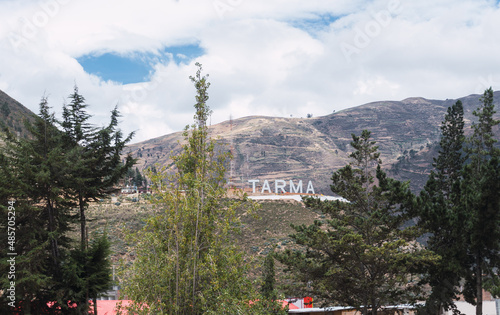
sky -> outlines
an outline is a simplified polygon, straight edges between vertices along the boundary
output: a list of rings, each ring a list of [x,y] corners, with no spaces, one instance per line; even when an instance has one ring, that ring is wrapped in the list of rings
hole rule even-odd
[[[208,104],[213,111],[211,124],[252,115],[301,118],[311,114],[315,117],[374,101],[401,100],[410,97],[422,97],[430,99],[450,99],[481,93],[487,88],[500,89],[500,1],[488,0],[248,0],[86,0],[0,0],[0,89],[36,113],[42,96],[47,96],[50,105],[58,118],[75,85],[86,100],[94,125],[103,126],[108,123],[111,110],[117,105],[121,113],[120,126],[124,133],[135,132],[134,143],[181,130],[193,122],[196,90],[188,77],[196,74],[196,62],[201,63],[210,83]]]

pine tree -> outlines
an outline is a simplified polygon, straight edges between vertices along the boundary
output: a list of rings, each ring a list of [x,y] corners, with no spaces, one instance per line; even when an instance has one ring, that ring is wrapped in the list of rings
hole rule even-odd
[[[293,226],[295,233],[291,237],[305,250],[296,252],[288,251],[278,255],[278,259],[283,263],[304,283],[305,293],[311,294],[330,303],[338,303],[345,306],[353,306],[364,314],[375,314],[382,306],[414,302],[421,294],[421,289],[414,281],[420,269],[438,260],[436,256],[420,247],[415,241],[416,232],[415,228],[403,228],[415,204],[414,196],[409,189],[409,183],[402,183],[387,177],[381,168],[381,163],[375,142],[370,140],[370,131],[364,130],[360,136],[353,135],[351,145],[355,150],[350,156],[353,160],[350,164],[332,174],[332,191],[349,201],[321,201],[315,198],[305,198],[306,207],[319,210],[330,217],[325,226],[319,220],[309,226]]]
[[[88,179],[91,173],[84,161],[86,157],[86,147],[90,139],[94,135],[95,131],[88,122],[91,116],[86,111],[87,105],[83,96],[78,93],[78,89],[75,85],[73,94],[70,95],[71,103],[67,106],[63,106],[63,118],[62,127],[64,131],[65,149],[67,153],[74,161],[75,169],[73,173],[74,177],[74,184],[75,194],[78,201],[80,216],[80,224],[81,250],[86,249],[86,227],[84,191],[89,186]]]
[[[71,101],[69,105],[63,107],[63,121],[61,125],[64,131],[65,149],[72,160],[74,165],[73,176],[73,193],[79,207],[81,228],[81,249],[86,249],[86,224],[85,211],[88,206],[88,202],[105,196],[132,166],[135,162],[130,155],[126,157],[125,163],[121,163],[121,153],[133,136],[133,132],[124,140],[121,131],[117,129],[119,113],[116,107],[112,112],[109,126],[102,128],[97,128],[88,123],[91,116],[86,111],[87,105],[83,96],[78,93],[78,88],[74,87],[74,92],[70,96]]]
[[[491,282],[498,283],[497,271],[500,266],[500,160],[500,150],[493,145],[498,141],[494,138],[493,129],[500,121],[493,119],[494,112],[493,92],[491,88],[485,91],[481,99],[481,106],[472,113],[479,119],[472,125],[473,135],[467,139],[467,151],[469,159],[463,170],[463,180],[461,184],[461,201],[464,211],[467,215],[466,220],[461,222],[467,245],[467,256],[473,258],[468,263],[469,270],[465,278],[466,282],[466,288],[475,292],[474,296],[465,296],[469,301],[477,303],[476,308],[476,314],[482,314],[482,303],[483,299],[482,292],[485,279]]]
[[[60,308],[64,313],[77,312],[86,313],[89,298],[95,298],[98,291],[109,285],[109,264],[104,263],[107,259],[109,244],[100,239],[89,248],[86,239],[86,221],[84,213],[90,201],[104,196],[133,164],[133,159],[129,156],[122,165],[121,153],[131,136],[123,141],[121,132],[117,128],[117,119],[119,115],[116,109],[111,113],[111,122],[106,128],[96,128],[86,122],[90,116],[85,111],[86,105],[81,104],[84,100],[75,89],[70,107],[64,107],[63,122],[58,122],[49,107],[46,98],[41,99],[39,118],[32,124],[26,124],[32,136],[26,139],[18,139],[7,133],[6,148],[0,156],[0,162],[4,167],[0,173],[1,186],[4,187],[0,196],[4,200],[16,199],[19,209],[19,251],[23,254],[19,259],[18,268],[25,267],[18,273],[20,286],[18,302],[22,300],[23,312],[28,313],[30,309],[40,312],[50,312],[48,303],[54,303],[51,309]],[[79,209],[81,228],[81,240],[79,248],[73,248],[68,236],[71,226],[75,223],[73,212],[75,208]],[[71,309],[68,305],[68,301],[76,302],[77,307]],[[9,268],[2,264],[1,268]],[[58,124],[63,130],[57,129]]]
[[[104,234],[96,238],[91,241],[87,250],[83,251],[79,249],[72,250],[70,260],[73,263],[62,266],[62,270],[65,281],[65,289],[72,291],[72,302],[76,302],[75,307],[64,311],[71,312],[81,314],[88,314],[89,310],[89,306],[84,299],[92,299],[95,306],[98,295],[107,291],[111,286],[111,280],[110,269],[111,265],[110,258],[110,243],[105,232]],[[96,314],[95,307],[92,314]]]
[[[262,296],[266,299],[273,300],[277,300],[277,295],[275,289],[275,275],[274,260],[273,253],[269,253],[266,257],[264,261],[262,279],[263,277],[263,283],[261,288],[261,292]]]
[[[138,168],[136,166],[135,171],[134,181],[136,186],[141,187],[143,184],[143,180],[144,180],[142,175]]]
[[[454,302],[460,293],[470,294],[459,290],[461,280],[464,275],[463,265],[468,260],[464,250],[463,225],[466,215],[460,205],[461,192],[459,187],[462,176],[462,168],[466,158],[463,147],[465,139],[464,133],[463,106],[461,101],[457,101],[454,105],[448,108],[447,113],[441,127],[442,137],[441,135],[439,155],[434,160],[435,171],[432,171],[424,188],[420,193],[418,210],[419,224],[423,231],[431,234],[429,238],[427,248],[440,255],[441,259],[439,263],[430,267],[421,283],[427,283],[431,285],[432,291],[426,302],[424,311],[428,314],[440,314],[442,310],[452,310],[457,312]]]
[[[17,245],[16,250],[19,256],[16,279],[20,289],[17,301],[23,301],[23,311],[29,313],[31,309],[40,312],[48,308],[47,302],[55,302],[56,307],[64,304],[63,301],[68,299],[63,288],[64,281],[61,266],[68,263],[67,258],[70,247],[70,241],[67,236],[72,221],[70,211],[74,204],[71,200],[67,198],[67,193],[64,189],[68,182],[67,174],[70,173],[71,163],[67,160],[61,143],[62,137],[61,133],[56,127],[56,121],[53,115],[49,111],[47,100],[43,98],[40,104],[40,114],[33,124],[27,123],[27,127],[31,134],[31,139],[20,139],[10,136],[6,139],[6,148],[1,156],[2,163],[9,168],[2,169],[1,186],[6,188],[2,197],[16,200],[16,207],[19,211],[17,224],[18,233],[16,239]]]
[[[80,218],[80,253],[73,257],[85,257],[89,255],[88,248],[86,217],[85,213],[90,201],[97,200],[108,194],[111,190],[133,165],[135,161],[129,154],[123,164],[121,160],[121,154],[127,143],[131,140],[133,133],[123,140],[121,131],[117,129],[119,113],[116,107],[112,112],[109,125],[103,128],[96,128],[87,121],[92,117],[86,111],[87,105],[83,96],[78,93],[78,89],[76,86],[73,93],[69,96],[71,100],[70,104],[63,107],[63,121],[61,125],[64,132],[64,147],[67,155],[73,164],[71,184],[67,188],[78,207]],[[88,309],[88,302],[92,288],[87,287],[82,289],[87,293],[79,299]],[[93,277],[89,273],[79,272],[84,276]],[[84,270],[89,270],[90,266],[80,266]],[[110,272],[103,264],[103,272]],[[89,283],[89,279],[81,279],[85,283]],[[95,270],[99,274],[101,271]]]
[[[0,279],[0,286],[6,290],[11,287],[11,281],[15,282],[15,301],[9,298],[9,291],[5,291],[0,298],[0,313],[5,314],[11,313],[14,308],[23,305],[25,314],[31,314],[31,307],[35,308],[40,298],[39,293],[53,285],[47,269],[47,261],[49,257],[47,232],[39,222],[43,221],[40,210],[29,203],[27,194],[28,188],[21,179],[22,172],[19,168],[23,156],[16,153],[20,143],[13,137],[6,140],[5,144],[0,153],[0,211],[1,216],[0,221],[0,238],[5,241],[0,244],[0,273],[5,276]],[[15,261],[16,270],[15,274],[10,272],[10,265],[8,253],[16,252]],[[15,209],[14,214],[13,226],[8,224],[8,208],[9,204]],[[15,234],[12,243],[7,243],[8,235],[12,236],[12,230]],[[5,130],[7,137],[12,136]]]

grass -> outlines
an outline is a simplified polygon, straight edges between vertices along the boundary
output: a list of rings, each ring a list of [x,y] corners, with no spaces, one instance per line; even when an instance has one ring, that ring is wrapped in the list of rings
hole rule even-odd
[[[320,214],[304,207],[301,202],[291,201],[258,201],[260,206],[253,216],[241,211],[237,214],[241,221],[240,233],[234,236],[234,240],[244,252],[247,260],[253,265],[249,275],[254,280],[259,278],[261,273],[261,265],[266,255],[273,251],[279,251],[287,249],[295,250],[299,248],[289,236],[294,232],[290,225],[312,224],[316,220],[321,220]],[[127,240],[127,234],[138,231],[146,224],[146,219],[159,211],[141,197],[138,202],[132,202],[123,197],[114,197],[91,205],[87,212],[89,233],[102,233],[105,229],[111,242],[111,256],[112,264],[119,265],[121,260],[125,265],[130,265],[135,257],[135,246]],[[277,267],[277,278],[282,277],[282,271]],[[118,200],[120,205],[115,205]]]

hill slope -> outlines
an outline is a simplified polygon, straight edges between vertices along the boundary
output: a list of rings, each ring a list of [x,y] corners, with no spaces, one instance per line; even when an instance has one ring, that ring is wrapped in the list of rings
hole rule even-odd
[[[299,179],[306,183],[311,180],[317,193],[329,194],[330,175],[333,171],[345,165],[349,160],[351,133],[360,134],[363,129],[372,130],[372,136],[379,146],[381,157],[385,166],[395,178],[412,181],[412,188],[417,191],[422,187],[432,166],[432,157],[437,154],[436,146],[440,136],[440,126],[447,108],[457,100],[429,100],[422,98],[409,98],[402,101],[387,101],[370,103],[321,117],[304,119],[300,118],[283,118],[254,116],[228,121],[212,126],[210,130],[213,137],[220,137],[220,141],[227,144],[227,149],[232,151],[234,158],[232,163],[228,167],[228,176],[233,185],[247,189],[251,187],[247,180],[258,179],[257,190],[264,180],[269,180],[271,190],[274,191],[273,181],[279,179],[287,181],[293,180],[296,185]],[[171,168],[172,163],[169,157],[181,150],[178,141],[183,141],[182,133],[179,132],[128,146],[128,150],[138,159],[139,169],[144,169],[157,163]],[[471,95],[461,99],[464,105],[466,128],[468,134],[473,118],[472,112],[480,105],[480,95]],[[498,109],[500,102],[500,92],[495,92],[495,102]],[[497,127],[496,134],[500,134]]]
[[[437,144],[440,134],[440,126],[447,108],[457,100],[430,100],[422,98],[409,98],[402,101],[389,101],[375,102],[340,111],[326,116],[313,118],[282,118],[258,116],[252,116],[225,122],[210,127],[212,137],[218,137],[220,142],[227,145],[226,150],[231,150],[234,158],[228,167],[228,177],[234,186],[248,189],[252,187],[247,180],[256,179],[260,181],[256,186],[257,191],[261,190],[264,179],[270,182],[270,190],[274,192],[274,180],[285,180],[288,185],[284,188],[289,191],[288,181],[293,180],[296,186],[302,180],[304,193],[310,180],[316,193],[330,194],[329,186],[331,173],[349,162],[351,133],[360,134],[363,129],[372,130],[372,136],[379,146],[383,162],[390,175],[401,180],[411,180],[413,190],[418,190],[422,187],[432,166],[432,159],[437,153]],[[156,164],[172,167],[170,156],[179,152],[180,148],[179,141],[183,140],[182,131],[131,145],[127,149],[134,157],[138,158],[138,168],[143,170]],[[23,121],[34,118],[35,114],[0,90],[0,122],[6,125],[11,131],[20,136],[28,136]],[[474,119],[472,112],[480,105],[480,95],[472,95],[461,98],[464,105],[466,126],[466,132],[471,133],[470,125]],[[494,93],[497,109],[500,103],[500,91]],[[500,136],[500,130],[496,127],[495,133]],[[498,112],[495,117],[500,118]]]
[[[0,91],[0,125],[3,124],[8,128],[10,132],[22,137],[26,137],[28,133],[24,125],[24,119],[33,120],[36,115],[27,108],[9,96],[5,92]]]

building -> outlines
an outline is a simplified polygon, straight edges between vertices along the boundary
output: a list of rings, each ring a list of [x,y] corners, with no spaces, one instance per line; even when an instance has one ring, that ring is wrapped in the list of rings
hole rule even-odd
[[[335,307],[316,308],[312,308],[290,309],[288,313],[290,314],[313,315],[358,315],[361,313],[352,307],[335,306]],[[379,314],[386,315],[391,315],[395,314],[404,315],[415,315],[415,307],[411,305],[398,305],[396,306],[390,306],[384,307],[383,311],[378,311]]]

